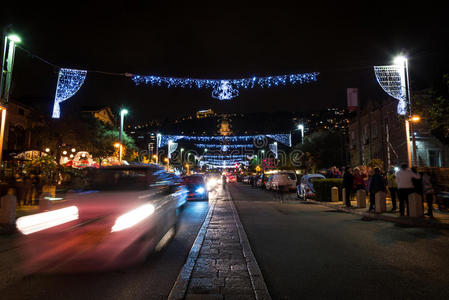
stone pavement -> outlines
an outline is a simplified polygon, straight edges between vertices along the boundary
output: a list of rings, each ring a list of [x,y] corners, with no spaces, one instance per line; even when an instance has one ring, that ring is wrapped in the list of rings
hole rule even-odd
[[[248,240],[228,191],[221,189],[212,204],[210,210],[193,246],[188,259],[169,295],[169,299],[271,299],[259,268],[249,245]]]
[[[435,205],[433,211],[434,219],[427,216],[420,218],[413,218],[405,216],[401,217],[398,212],[391,212],[392,206],[391,200],[387,197],[387,212],[381,213],[368,212],[369,202],[367,197],[367,208],[356,208],[357,204],[355,200],[350,202],[353,207],[346,207],[342,201],[334,202],[323,202],[310,199],[307,199],[307,201],[333,208],[350,213],[357,214],[366,217],[388,221],[410,226],[429,227],[434,228],[449,229],[449,213],[438,210]],[[427,204],[425,203],[424,213],[427,213]],[[397,208],[399,207],[399,203],[397,203]]]

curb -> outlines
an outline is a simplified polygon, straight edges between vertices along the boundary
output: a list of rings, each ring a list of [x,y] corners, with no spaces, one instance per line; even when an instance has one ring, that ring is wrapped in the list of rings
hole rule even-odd
[[[449,229],[449,224],[441,223],[437,223],[433,221],[422,219],[415,219],[408,217],[400,218],[402,217],[396,217],[388,216],[376,213],[366,212],[360,211],[356,211],[353,209],[345,207],[332,204],[327,204],[326,202],[322,202],[314,200],[307,199],[306,202],[317,204],[349,213],[358,215],[374,219],[392,222],[405,225],[417,227],[437,228],[442,229]]]
[[[184,299],[190,280],[190,278],[204,240],[205,235],[215,207],[216,200],[214,200],[202,225],[192,246],[187,259],[183,267],[179,273],[177,278],[167,298],[168,299],[173,300]]]
[[[250,277],[251,282],[255,297],[258,300],[271,300],[271,297],[269,293],[265,282],[262,274],[253,253],[245,231],[239,217],[231,195],[228,189],[226,189],[228,199],[230,200],[230,205],[232,209],[234,218],[238,231],[240,242],[246,262],[247,269]]]

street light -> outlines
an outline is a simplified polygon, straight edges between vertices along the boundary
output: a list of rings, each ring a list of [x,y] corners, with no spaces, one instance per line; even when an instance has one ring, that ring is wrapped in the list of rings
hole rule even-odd
[[[403,66],[403,73],[401,77],[401,86],[403,86],[405,90],[405,99],[408,106],[408,117],[405,118],[406,141],[408,158],[408,163],[409,167],[412,167],[411,153],[410,144],[410,132],[413,132],[413,127],[410,121],[414,121],[412,119],[412,110],[410,98],[410,90],[408,68],[408,61],[407,57],[401,55],[394,58],[394,64],[398,66]],[[417,162],[416,151],[416,144],[414,134],[412,134],[412,140],[414,151],[414,159],[413,161],[416,167]]]
[[[3,146],[5,126],[6,116],[7,109],[5,105],[9,102],[10,89],[12,80],[12,74],[14,62],[15,54],[15,50],[16,44],[21,42],[21,38],[14,34],[8,33],[9,29],[8,27],[3,30],[4,39],[4,43],[2,51],[2,58],[0,74],[0,109],[1,113],[0,130],[0,164],[2,160]]]
[[[304,126],[303,124],[299,124],[297,127],[298,130],[301,130],[301,142],[303,145],[304,141]]]
[[[413,157],[413,162],[414,166],[417,166],[417,153],[416,140],[414,132],[412,128],[411,124],[416,123],[417,123],[422,119],[418,116],[415,115],[410,118],[411,123],[410,124],[410,128],[412,136]]]
[[[122,139],[123,135],[124,115],[125,116],[128,112],[128,110],[126,109],[121,109],[120,114],[121,121],[120,122],[120,131],[119,135],[120,145],[120,149],[119,160],[120,164],[122,163],[123,145]]]

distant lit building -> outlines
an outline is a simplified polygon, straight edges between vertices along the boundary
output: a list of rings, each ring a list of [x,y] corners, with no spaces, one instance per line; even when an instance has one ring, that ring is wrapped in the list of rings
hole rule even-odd
[[[214,111],[211,109],[207,109],[209,110],[201,110],[196,113],[196,115],[197,119],[213,117],[216,115]]]

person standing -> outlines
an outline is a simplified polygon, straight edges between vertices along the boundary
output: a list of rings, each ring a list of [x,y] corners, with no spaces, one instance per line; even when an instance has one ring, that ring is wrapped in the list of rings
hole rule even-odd
[[[345,189],[345,202],[346,206],[350,207],[351,205],[350,198],[351,200],[351,195],[354,185],[354,176],[353,176],[351,167],[346,167],[345,170],[343,177],[343,186]]]
[[[427,215],[431,217],[433,217],[433,199],[435,191],[434,190],[431,182],[431,178],[429,174],[425,171],[422,176],[422,181],[423,193],[427,203],[428,209],[426,216]]]
[[[223,174],[222,177],[222,188],[225,189],[226,189],[226,185],[227,179],[225,174]]]
[[[398,190],[396,180],[395,174],[393,170],[390,170],[387,175],[387,181],[388,189],[389,191],[392,204],[392,212],[396,211],[397,207]]]
[[[407,216],[409,214],[408,196],[415,191],[415,188],[412,181],[413,178],[420,179],[420,174],[414,173],[409,169],[407,164],[402,164],[400,170],[395,173],[396,181],[398,188],[399,204],[400,216],[404,216],[405,206],[407,203]]]
[[[386,183],[384,178],[381,173],[379,168],[376,167],[374,170],[374,174],[371,176],[370,181],[369,187],[370,201],[369,211],[374,211],[375,205],[375,194],[380,191],[385,192],[386,192]]]
[[[366,186],[365,181],[366,175],[362,173],[361,172],[359,168],[355,168],[354,171],[354,175],[353,179],[355,191],[362,189],[364,190]]]

